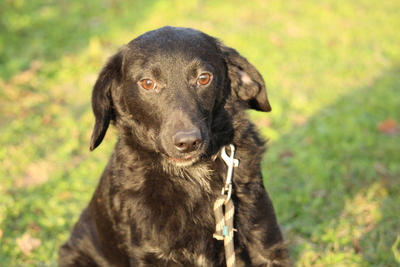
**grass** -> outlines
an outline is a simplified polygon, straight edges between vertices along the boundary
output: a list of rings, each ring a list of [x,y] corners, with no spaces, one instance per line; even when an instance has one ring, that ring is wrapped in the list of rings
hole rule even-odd
[[[93,124],[90,102],[91,88],[103,63],[118,47],[144,32],[166,25],[193,27],[218,37],[242,53],[260,70],[269,86],[268,91],[273,108],[270,114],[250,112],[251,117],[266,137],[270,138],[269,150],[263,161],[265,184],[274,202],[277,214],[296,266],[400,266],[400,140],[398,124],[400,120],[400,65],[399,4],[394,1],[365,0],[356,2],[320,1],[217,1],[65,1],[6,1],[0,4],[0,76],[0,262],[5,266],[56,266],[58,246],[66,240],[71,228],[89,199],[112,150],[116,135],[109,133],[100,150],[89,153],[88,144]]]

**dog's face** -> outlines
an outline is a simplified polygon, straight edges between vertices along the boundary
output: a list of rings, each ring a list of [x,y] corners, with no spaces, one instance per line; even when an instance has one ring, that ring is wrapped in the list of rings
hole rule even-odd
[[[125,46],[109,60],[102,70],[94,87],[92,101],[96,122],[91,142],[91,150],[97,147],[102,141],[110,121],[114,121],[122,135],[140,139],[133,141],[143,147],[161,154],[172,163],[178,165],[188,165],[193,163],[206,153],[213,135],[212,128],[215,118],[228,99],[245,103],[251,108],[263,111],[271,111],[267,97],[263,80],[258,71],[234,50],[220,44],[216,39],[193,29],[165,27],[140,36]]]

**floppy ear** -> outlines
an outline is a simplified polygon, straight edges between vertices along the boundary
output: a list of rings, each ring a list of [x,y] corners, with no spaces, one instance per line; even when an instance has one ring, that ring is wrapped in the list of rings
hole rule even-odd
[[[221,49],[228,66],[229,76],[231,81],[232,93],[238,98],[242,100],[247,102],[249,107],[256,110],[268,112],[272,110],[268,100],[264,81],[260,73],[256,69],[253,65],[252,65],[234,49],[222,45]]]
[[[121,69],[122,63],[122,57],[121,52],[111,57],[101,70],[93,89],[92,96],[92,107],[96,122],[93,131],[90,144],[90,150],[93,151],[96,147],[100,145],[106,133],[109,126],[110,121],[114,119],[113,102],[112,104],[111,90],[115,83],[120,81],[122,77]]]

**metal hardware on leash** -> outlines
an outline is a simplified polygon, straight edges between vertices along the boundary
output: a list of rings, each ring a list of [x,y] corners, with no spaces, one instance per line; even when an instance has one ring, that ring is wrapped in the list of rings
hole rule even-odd
[[[239,160],[234,158],[235,150],[235,146],[231,144],[229,144],[231,152],[229,156],[228,156],[226,152],[225,145],[222,149],[221,152],[221,156],[223,160],[224,160],[228,167],[227,177],[226,178],[225,185],[222,190],[221,195],[225,195],[226,192],[228,196],[227,201],[230,199],[232,191],[232,182],[233,168],[239,166]]]

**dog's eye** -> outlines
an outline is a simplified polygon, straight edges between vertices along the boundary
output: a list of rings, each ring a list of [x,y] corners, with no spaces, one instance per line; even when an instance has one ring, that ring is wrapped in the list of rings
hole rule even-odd
[[[155,82],[149,79],[144,79],[139,82],[139,83],[143,89],[149,90],[156,89],[157,85]]]
[[[205,73],[201,74],[198,78],[197,83],[200,85],[204,85],[208,84],[211,80],[211,75],[207,73]]]

